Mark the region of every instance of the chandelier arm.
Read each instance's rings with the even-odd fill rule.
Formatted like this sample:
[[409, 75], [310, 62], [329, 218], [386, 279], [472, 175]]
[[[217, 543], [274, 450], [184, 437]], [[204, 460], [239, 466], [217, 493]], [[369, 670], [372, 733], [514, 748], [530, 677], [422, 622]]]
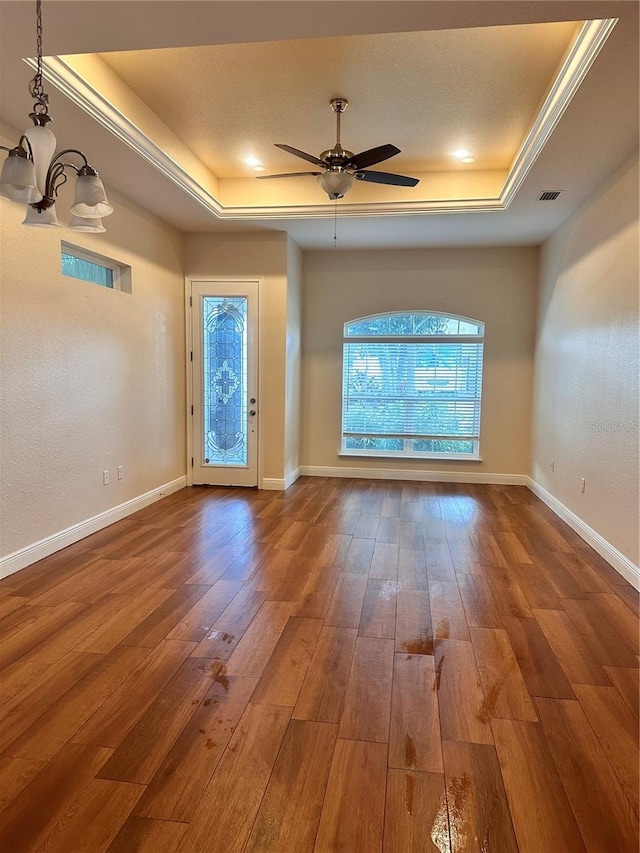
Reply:
[[47, 180], [45, 196], [40, 204], [47, 203], [45, 207], [49, 207], [53, 205], [58, 195], [59, 188], [65, 184], [68, 179], [65, 173], [65, 164], [59, 163], [50, 169], [47, 175]]
[[[46, 179], [45, 193], [42, 201], [37, 204], [46, 209], [54, 204], [60, 187], [67, 182], [67, 177], [65, 173], [65, 168], [73, 168], [78, 175], [85, 169], [90, 169], [86, 156], [80, 151], [76, 149], [64, 149], [54, 155], [48, 168]], [[67, 163], [61, 162], [61, 158], [68, 154], [78, 154], [83, 160], [83, 166], [79, 167], [72, 163]], [[63, 180], [59, 180], [62, 176]]]
[[65, 172], [63, 167], [59, 174], [60, 179], [54, 184], [53, 191], [56, 197], [58, 196], [58, 192], [61, 187], [67, 182], [68, 178]]
[[31, 145], [27, 137], [23, 134], [20, 138], [17, 145], [12, 148], [4, 145], [0, 145], [0, 149], [9, 152], [10, 155], [23, 157], [33, 162], [33, 153]]
[[33, 152], [32, 147], [29, 140], [24, 133], [20, 138], [18, 143], [18, 147], [22, 147], [23, 141], [26, 145], [25, 150], [27, 154], [29, 159], [33, 162]]
[[83, 166], [79, 168], [74, 166], [70, 163], [64, 165], [69, 165], [77, 169], [78, 172], [82, 168], [90, 166], [86, 157], [82, 152], [77, 149], [68, 148], [70, 149], [65, 149], [55, 154], [51, 161], [50, 168], [54, 166], [64, 155], [72, 153], [79, 155], [83, 160]]
[[53, 160], [47, 172], [45, 191], [43, 198], [30, 206], [41, 212], [50, 208], [54, 205], [57, 197], [59, 188], [67, 182], [67, 177], [65, 173], [65, 167], [72, 164], [66, 164]]
[[[56, 163], [54, 159], [51, 164], [47, 173], [45, 197], [53, 202], [58, 193], [58, 189], [67, 179], [64, 170], [65, 167], [63, 163]], [[61, 176], [65, 180], [60, 181]]]

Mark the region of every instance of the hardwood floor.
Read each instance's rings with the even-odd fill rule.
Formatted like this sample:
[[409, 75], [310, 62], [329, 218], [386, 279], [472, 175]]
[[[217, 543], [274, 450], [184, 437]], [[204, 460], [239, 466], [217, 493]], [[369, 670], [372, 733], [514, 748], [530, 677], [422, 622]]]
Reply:
[[307, 853], [410, 853], [420, 851], [498, 853], [632, 853], [638, 850], [638, 594], [525, 487], [302, 478], [285, 493], [219, 488], [188, 488], [0, 582], [0, 852], [173, 853]]

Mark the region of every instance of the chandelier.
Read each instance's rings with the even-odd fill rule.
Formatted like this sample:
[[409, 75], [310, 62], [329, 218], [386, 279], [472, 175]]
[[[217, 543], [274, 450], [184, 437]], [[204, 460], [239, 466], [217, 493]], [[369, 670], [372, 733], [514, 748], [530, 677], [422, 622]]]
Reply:
[[[114, 211], [109, 203], [101, 180], [82, 152], [71, 148], [56, 152], [56, 138], [47, 126], [52, 120], [48, 110], [49, 97], [43, 90], [42, 63], [42, 23], [41, 0], [36, 0], [37, 34], [37, 71], [29, 86], [29, 92], [34, 101], [33, 113], [28, 114], [34, 124], [21, 136], [15, 148], [0, 147], [8, 152], [0, 177], [0, 195], [10, 200], [28, 205], [24, 225], [43, 227], [59, 227], [55, 207], [59, 189], [66, 183], [70, 172], [76, 174], [74, 202], [71, 207], [72, 218], [69, 227], [76, 231], [105, 232], [101, 219]], [[80, 166], [70, 161], [70, 157], [82, 160]]]

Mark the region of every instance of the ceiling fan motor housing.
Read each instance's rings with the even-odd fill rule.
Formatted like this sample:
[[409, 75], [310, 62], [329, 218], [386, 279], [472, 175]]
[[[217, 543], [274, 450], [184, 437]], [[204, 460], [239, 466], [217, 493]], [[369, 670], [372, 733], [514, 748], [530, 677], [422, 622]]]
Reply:
[[326, 161], [332, 166], [342, 167], [348, 164], [354, 153], [342, 148], [341, 144], [336, 144], [334, 148], [321, 152], [320, 159]]

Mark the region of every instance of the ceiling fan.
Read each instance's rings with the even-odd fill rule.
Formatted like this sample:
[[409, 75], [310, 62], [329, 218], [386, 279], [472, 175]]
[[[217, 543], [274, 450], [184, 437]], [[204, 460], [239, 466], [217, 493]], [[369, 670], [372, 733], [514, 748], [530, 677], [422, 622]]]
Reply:
[[306, 175], [316, 176], [322, 188], [333, 201], [343, 197], [356, 180], [396, 186], [414, 187], [419, 183], [418, 179], [411, 177], [379, 171], [370, 171], [367, 167], [377, 164], [400, 153], [400, 149], [390, 144], [382, 145], [356, 154], [343, 148], [341, 144], [341, 116], [348, 107], [348, 100], [344, 98], [333, 98], [329, 104], [336, 115], [337, 127], [337, 140], [333, 148], [323, 152], [317, 157], [290, 146], [276, 143], [277, 147], [322, 168], [322, 171], [314, 171], [258, 176], [261, 180], [278, 178], [295, 177]]

